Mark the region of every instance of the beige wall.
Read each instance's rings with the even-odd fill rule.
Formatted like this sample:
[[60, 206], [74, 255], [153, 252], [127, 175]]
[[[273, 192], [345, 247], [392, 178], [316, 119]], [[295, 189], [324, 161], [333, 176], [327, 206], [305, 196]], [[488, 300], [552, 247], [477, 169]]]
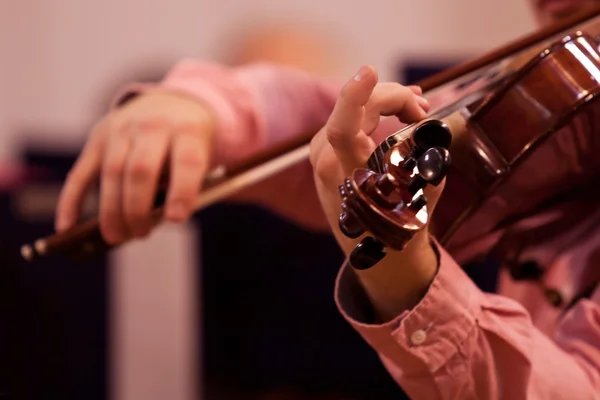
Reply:
[[15, 126], [63, 128], [65, 137], [79, 139], [99, 108], [98, 93], [104, 94], [107, 83], [126, 78], [135, 65], [142, 64], [169, 65], [182, 56], [214, 57], [222, 44], [217, 39], [231, 30], [231, 25], [252, 21], [255, 17], [290, 18], [316, 24], [340, 37], [351, 47], [345, 64], [350, 75], [359, 64], [368, 62], [379, 68], [384, 78], [392, 76], [392, 64], [405, 54], [471, 54], [484, 51], [532, 28], [532, 19], [524, 0], [371, 0], [366, 3], [332, 0], [238, 0], [218, 1], [196, 0], [115, 0], [93, 1], [65, 0], [2, 0], [1, 13], [3, 19], [2, 60], [3, 75], [9, 78], [1, 95], [10, 99], [4, 110], [10, 123]]

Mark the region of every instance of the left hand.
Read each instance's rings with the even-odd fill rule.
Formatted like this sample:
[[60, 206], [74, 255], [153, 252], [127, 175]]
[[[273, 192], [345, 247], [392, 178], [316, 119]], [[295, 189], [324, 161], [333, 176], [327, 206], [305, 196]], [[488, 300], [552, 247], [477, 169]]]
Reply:
[[[370, 136], [378, 126], [381, 116], [397, 115], [403, 123], [417, 122], [425, 117], [429, 107], [427, 100], [421, 96], [422, 92], [418, 86], [404, 86], [397, 83], [378, 83], [377, 73], [372, 67], [366, 66], [361, 68], [355, 77], [348, 81], [341, 91], [340, 96], [327, 123], [311, 141], [310, 160], [314, 171], [317, 190], [323, 208], [336, 239], [347, 255], [351, 252], [357, 242], [343, 235], [338, 226], [338, 218], [341, 211], [341, 203], [338, 188], [347, 176], [351, 175], [354, 169], [364, 167], [368, 159], [377, 145]], [[427, 196], [431, 208], [431, 198]]]
[[[317, 191], [321, 204], [333, 233], [347, 257], [362, 238], [351, 239], [342, 234], [338, 225], [341, 203], [338, 187], [356, 168], [364, 167], [376, 144], [369, 135], [374, 132], [382, 115], [397, 115], [403, 123], [417, 122], [425, 117], [430, 104], [421, 96], [421, 88], [403, 86], [396, 83], [377, 83], [377, 72], [371, 67], [363, 67], [356, 76], [345, 85], [326, 125], [312, 140], [310, 157]], [[373, 267], [365, 270], [354, 270], [381, 321], [389, 321], [403, 311], [413, 308], [422, 298], [435, 276], [438, 266], [437, 256], [430, 243], [427, 224], [421, 231], [417, 232], [402, 251], [386, 249], [386, 256]], [[436, 187], [427, 187], [424, 192], [428, 200], [428, 212], [432, 212], [443, 189], [443, 183]]]

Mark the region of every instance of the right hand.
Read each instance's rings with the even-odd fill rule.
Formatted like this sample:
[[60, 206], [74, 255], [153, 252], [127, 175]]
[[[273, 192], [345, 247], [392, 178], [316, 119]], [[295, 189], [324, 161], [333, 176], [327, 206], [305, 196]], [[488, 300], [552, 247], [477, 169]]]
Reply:
[[99, 218], [101, 233], [108, 243], [115, 244], [134, 237], [145, 237], [153, 227], [151, 212], [160, 177], [168, 170], [168, 187], [164, 217], [167, 221], [178, 222], [186, 220], [192, 214], [195, 201], [209, 166], [213, 138], [216, 125], [213, 115], [202, 103], [186, 96], [172, 93], [152, 93], [142, 95], [112, 111], [95, 125], [83, 150], [67, 178], [59, 199], [56, 218], [56, 228], [59, 233], [73, 226], [78, 219], [84, 195], [96, 179], [100, 177], [100, 201]]

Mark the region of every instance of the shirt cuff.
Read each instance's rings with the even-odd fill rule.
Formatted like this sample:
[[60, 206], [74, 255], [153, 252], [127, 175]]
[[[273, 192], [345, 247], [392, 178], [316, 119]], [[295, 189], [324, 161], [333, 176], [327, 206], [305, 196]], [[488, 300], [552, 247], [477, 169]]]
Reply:
[[335, 289], [335, 298], [339, 311], [352, 326], [377, 352], [387, 357], [406, 363], [398, 366], [408, 373], [412, 370], [422, 369], [424, 364], [429, 371], [436, 371], [458, 352], [469, 335], [475, 330], [478, 317], [482, 310], [483, 294], [454, 260], [435, 240], [434, 245], [438, 252], [440, 263], [437, 273], [426, 294], [414, 308], [403, 312], [392, 320], [382, 324], [375, 323], [374, 310], [354, 271], [345, 263], [337, 277]]

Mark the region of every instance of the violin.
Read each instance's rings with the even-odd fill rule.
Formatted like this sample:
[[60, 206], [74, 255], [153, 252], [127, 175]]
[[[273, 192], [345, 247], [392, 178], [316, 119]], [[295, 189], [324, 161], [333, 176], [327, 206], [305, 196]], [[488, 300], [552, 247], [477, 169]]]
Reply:
[[[384, 257], [386, 248], [402, 250], [416, 233], [428, 225], [433, 236], [448, 248], [467, 242], [483, 232], [489, 232], [516, 215], [530, 210], [544, 200], [545, 190], [532, 190], [524, 196], [525, 200], [510, 202], [497, 200], [519, 186], [519, 177], [528, 164], [535, 162], [536, 151], [553, 138], [576, 116], [586, 112], [595, 101], [600, 90], [600, 45], [596, 38], [600, 35], [600, 4], [576, 15], [524, 37], [483, 56], [419, 82], [425, 97], [433, 104], [440, 104], [423, 120], [407, 126], [386, 138], [374, 151], [365, 167], [354, 171], [339, 188], [342, 210], [339, 221], [340, 230], [353, 239], [368, 233], [351, 254], [349, 262], [356, 268], [369, 268]], [[310, 132], [234, 165], [217, 167], [208, 174], [195, 206], [199, 210], [307, 158], [309, 154], [309, 144], [315, 133]], [[21, 255], [28, 262], [57, 253], [79, 260], [111, 249], [101, 237], [98, 220], [93, 218], [63, 232], [39, 239], [21, 247]], [[434, 211], [429, 213], [424, 190], [427, 185], [439, 185], [445, 178], [445, 188]], [[165, 195], [162, 190], [157, 196], [153, 213], [156, 223], [160, 222]], [[577, 185], [577, 180], [563, 179], [567, 185]]]
[[[573, 176], [565, 169], [546, 166], [552, 178], [540, 183], [530, 182], [531, 187], [526, 193], [518, 178], [532, 169], [541, 148], [553, 140], [560, 141], [560, 134], [572, 134], [562, 130], [577, 116], [590, 112], [600, 93], [600, 43], [594, 38], [599, 34], [595, 14], [592, 23], [554, 39], [539, 50], [536, 46], [529, 50], [537, 52], [523, 64], [507, 73], [507, 68], [493, 64], [481, 71], [470, 83], [458, 83], [462, 98], [436, 110], [426, 120], [409, 126], [390, 136], [378, 146], [368, 161], [368, 168], [356, 169], [339, 188], [342, 206], [339, 224], [342, 233], [353, 239], [370, 232], [356, 247], [349, 258], [351, 265], [359, 269], [369, 268], [385, 256], [385, 247], [401, 251], [415, 234], [432, 219], [431, 232], [450, 252], [532, 210], [552, 196], [574, 189], [599, 171]], [[437, 207], [430, 216], [423, 191], [427, 185], [437, 186], [446, 177], [446, 183]], [[517, 191], [520, 199], [513, 198]]]

